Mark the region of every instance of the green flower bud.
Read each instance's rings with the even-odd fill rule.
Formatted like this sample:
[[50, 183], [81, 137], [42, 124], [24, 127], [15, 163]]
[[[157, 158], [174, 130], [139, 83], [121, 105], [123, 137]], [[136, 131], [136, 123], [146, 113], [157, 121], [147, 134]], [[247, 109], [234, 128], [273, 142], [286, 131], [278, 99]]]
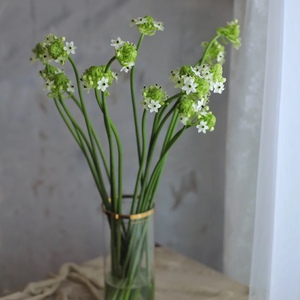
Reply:
[[210, 67], [212, 68], [210, 70], [213, 75], [213, 81], [216, 82], [220, 82], [224, 83], [226, 80], [227, 79], [222, 76], [223, 72], [223, 69], [221, 64], [216, 64]]
[[157, 101], [158, 101], [161, 103], [165, 100], [167, 99], [167, 95], [160, 85], [154, 84], [156, 85], [151, 85], [148, 87], [144, 87], [142, 94], [144, 99], [151, 99]]
[[208, 126], [210, 131], [213, 131], [216, 123], [216, 117], [211, 113], [213, 112], [209, 112], [205, 115], [199, 115], [199, 120], [198, 124], [200, 124], [201, 121], [205, 121], [207, 123], [207, 127]]
[[112, 72], [110, 68], [105, 72], [106, 66], [102, 65], [104, 66], [92, 66], [84, 71], [83, 75], [82, 75], [81, 79], [84, 89], [88, 90], [98, 88], [96, 89], [100, 89], [99, 86], [99, 81], [102, 81], [104, 77], [108, 87], [109, 86], [110, 86], [115, 78], [116, 78], [116, 73]]
[[206, 98], [210, 90], [210, 85], [209, 81], [203, 78], [195, 77], [194, 78], [194, 82], [198, 84], [196, 88], [197, 92], [196, 94], [199, 99]]
[[179, 75], [182, 76], [190, 74], [191, 75], [193, 74], [192, 67], [190, 65], [187, 65], [183, 66], [180, 68]]
[[182, 101], [179, 103], [178, 108], [179, 113], [189, 118], [193, 117], [195, 114], [194, 106], [193, 105], [195, 102], [193, 98], [189, 97], [184, 97]]
[[58, 96], [64, 94], [62, 93], [66, 92], [69, 86], [67, 85], [70, 83], [70, 79], [63, 73], [59, 73], [57, 74], [49, 75], [46, 79], [45, 81], [51, 82], [50, 92], [46, 95], [50, 98], [58, 97]]
[[47, 48], [43, 45], [45, 44], [41, 42], [39, 43], [38, 43], [32, 51], [34, 54], [34, 59], [39, 59], [42, 63], [46, 63], [46, 61], [48, 58]]
[[235, 20], [226, 24], [228, 25], [225, 27], [218, 28], [217, 33], [223, 37], [224, 41], [228, 40], [230, 42], [234, 44], [234, 47], [238, 49], [239, 48], [241, 44], [240, 37], [240, 27], [238, 23], [238, 20]]
[[134, 18], [131, 22], [131, 26], [136, 25], [140, 33], [150, 36], [154, 35], [157, 30], [163, 31], [164, 30], [163, 23], [158, 21], [156, 21], [150, 16], [144, 16], [146, 17], [142, 17], [135, 19]]
[[137, 50], [135, 45], [128, 42], [125, 42], [122, 47], [121, 47], [118, 49], [116, 49], [116, 57], [120, 64], [124, 67], [131, 67], [133, 66], [137, 56]]
[[53, 58], [55, 60], [60, 57], [68, 56], [66, 55], [66, 51], [64, 49], [64, 44], [62, 40], [63, 39], [58, 39], [48, 44], [47, 48], [52, 59]]

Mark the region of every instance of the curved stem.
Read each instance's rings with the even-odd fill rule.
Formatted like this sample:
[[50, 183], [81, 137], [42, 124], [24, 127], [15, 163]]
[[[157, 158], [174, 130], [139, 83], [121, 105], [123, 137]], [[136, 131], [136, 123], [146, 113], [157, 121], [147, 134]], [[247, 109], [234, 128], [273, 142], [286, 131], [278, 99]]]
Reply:
[[[101, 188], [101, 185], [99, 181], [98, 175], [92, 162], [84, 145], [82, 138], [85, 138], [84, 134], [77, 129], [74, 130], [71, 125], [68, 121], [66, 116], [64, 114], [61, 107], [60, 108], [61, 103], [55, 98], [54, 97], [55, 104], [63, 120], [73, 136], [85, 156], [96, 184], [98, 191], [104, 202], [107, 207], [109, 207], [109, 203], [108, 202], [106, 203], [105, 199], [106, 199]], [[85, 142], [88, 148], [91, 149], [87, 139], [85, 139]]]
[[[109, 177], [110, 179], [108, 164], [107, 166], [107, 162], [104, 151], [102, 147], [99, 139], [93, 127], [93, 125], [91, 128], [93, 137], [96, 142], [97, 147], [101, 157], [105, 170], [106, 174], [109, 180]], [[76, 104], [77, 106], [80, 110], [82, 113], [82, 108], [80, 103], [72, 93], [71, 97], [72, 99]], [[89, 121], [90, 123], [92, 122], [90, 121]]]
[[205, 61], [206, 56], [208, 52], [208, 51], [212, 45], [221, 35], [216, 35], [209, 43], [206, 48], [204, 53], [202, 57], [196, 64], [197, 65], [202, 65]]
[[[112, 206], [113, 210], [119, 212], [119, 205], [121, 205], [121, 199], [117, 197], [116, 186], [116, 174], [114, 156], [114, 146], [112, 138], [112, 130], [110, 125], [110, 121], [107, 104], [106, 100], [106, 96], [104, 92], [101, 92], [102, 104], [104, 119], [105, 126], [109, 144], [110, 164], [110, 179]], [[112, 57], [106, 66], [105, 71], [106, 72], [107, 72], [111, 63], [115, 60], [114, 56], [113, 59]]]
[[[120, 137], [119, 138], [118, 132], [113, 122], [109, 118], [109, 126], [110, 124], [112, 130], [115, 137], [116, 143], [117, 144], [118, 156], [119, 160], [118, 161], [118, 194], [119, 199], [122, 199], [122, 185], [123, 171], [122, 167], [123, 165], [123, 161], [122, 157], [123, 157], [122, 151], [122, 147]], [[99, 107], [103, 114], [103, 106], [100, 100], [99, 95], [97, 90], [95, 88], [95, 96]], [[119, 201], [119, 204], [118, 211], [122, 212], [121, 211], [121, 201]]]
[[[71, 64], [74, 71], [75, 76], [76, 80], [79, 97], [81, 105], [82, 111], [85, 121], [89, 137], [92, 149], [96, 167], [99, 173], [100, 172], [102, 171], [99, 168], [99, 163], [97, 153], [95, 149], [95, 145], [92, 133], [92, 125], [91, 125], [85, 105], [84, 99], [82, 95], [81, 85], [80, 84], [80, 80], [77, 68], [72, 58], [69, 56], [68, 58]], [[105, 202], [109, 201], [108, 200], [107, 193], [106, 195], [107, 199], [105, 199]]]

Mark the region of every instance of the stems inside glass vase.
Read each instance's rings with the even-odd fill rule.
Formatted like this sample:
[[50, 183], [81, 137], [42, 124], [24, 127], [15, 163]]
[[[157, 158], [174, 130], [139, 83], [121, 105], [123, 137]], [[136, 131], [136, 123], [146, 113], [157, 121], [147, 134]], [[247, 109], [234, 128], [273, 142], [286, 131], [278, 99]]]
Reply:
[[118, 214], [108, 211], [103, 208], [104, 213], [105, 231], [105, 283], [106, 287], [105, 292], [105, 300], [129, 300], [133, 299], [140, 300], [150, 300], [154, 299], [154, 271], [153, 267], [154, 261], [153, 217], [154, 208], [143, 213], [137, 214], [130, 214], [132, 203], [132, 195], [124, 195], [123, 200], [123, 214]]

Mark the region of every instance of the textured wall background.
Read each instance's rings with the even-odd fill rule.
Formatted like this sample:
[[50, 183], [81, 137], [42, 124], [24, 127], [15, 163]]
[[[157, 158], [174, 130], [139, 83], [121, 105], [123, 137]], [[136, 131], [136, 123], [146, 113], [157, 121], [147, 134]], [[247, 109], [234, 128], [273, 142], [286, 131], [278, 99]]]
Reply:
[[[102, 1], [96, 0], [1, 0], [0, 5], [0, 228], [0, 292], [21, 288], [28, 282], [42, 278], [49, 272], [55, 272], [62, 262], [71, 261], [79, 262], [101, 254], [102, 218], [99, 206], [100, 202], [92, 177], [83, 156], [59, 117], [52, 100], [47, 98], [42, 88], [42, 81], [37, 74], [40, 67], [28, 63], [32, 47], [49, 32], [74, 40], [78, 48], [75, 58], [81, 72], [90, 65], [103, 64], [112, 56], [111, 38], [121, 37], [136, 43], [139, 36], [135, 28], [130, 28], [129, 23], [132, 18], [149, 14], [165, 23], [165, 31], [145, 40], [137, 66], [137, 91], [145, 84], [161, 83], [171, 94], [173, 90], [168, 78], [170, 70], [197, 60], [201, 51], [200, 44], [211, 37], [215, 29], [231, 19], [232, 0], [155, 0], [149, 1], [127, 0]], [[156, 215], [156, 241], [176, 249], [217, 269], [221, 269], [222, 259], [224, 169], [225, 131], [227, 106], [225, 93], [210, 103], [218, 119], [215, 131], [207, 135], [200, 135], [193, 129], [186, 133], [170, 154], [157, 196]], [[131, 192], [135, 172], [136, 156], [132, 136], [131, 111], [127, 96], [128, 88], [128, 77], [121, 75], [117, 86], [111, 89], [111, 111], [125, 143], [124, 192]], [[91, 101], [89, 112], [95, 117], [99, 116]]]

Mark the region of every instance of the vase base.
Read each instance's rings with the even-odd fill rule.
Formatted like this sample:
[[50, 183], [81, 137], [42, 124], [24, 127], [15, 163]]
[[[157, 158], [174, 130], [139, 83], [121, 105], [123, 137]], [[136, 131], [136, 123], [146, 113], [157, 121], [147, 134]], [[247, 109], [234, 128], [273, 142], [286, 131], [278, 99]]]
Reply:
[[119, 287], [122, 285], [118, 284], [118, 285], [114, 284], [112, 280], [106, 280], [105, 285], [105, 300], [154, 300], [154, 283], [153, 281], [147, 285], [139, 286], [138, 285], [134, 285], [129, 288], [123, 287]]

